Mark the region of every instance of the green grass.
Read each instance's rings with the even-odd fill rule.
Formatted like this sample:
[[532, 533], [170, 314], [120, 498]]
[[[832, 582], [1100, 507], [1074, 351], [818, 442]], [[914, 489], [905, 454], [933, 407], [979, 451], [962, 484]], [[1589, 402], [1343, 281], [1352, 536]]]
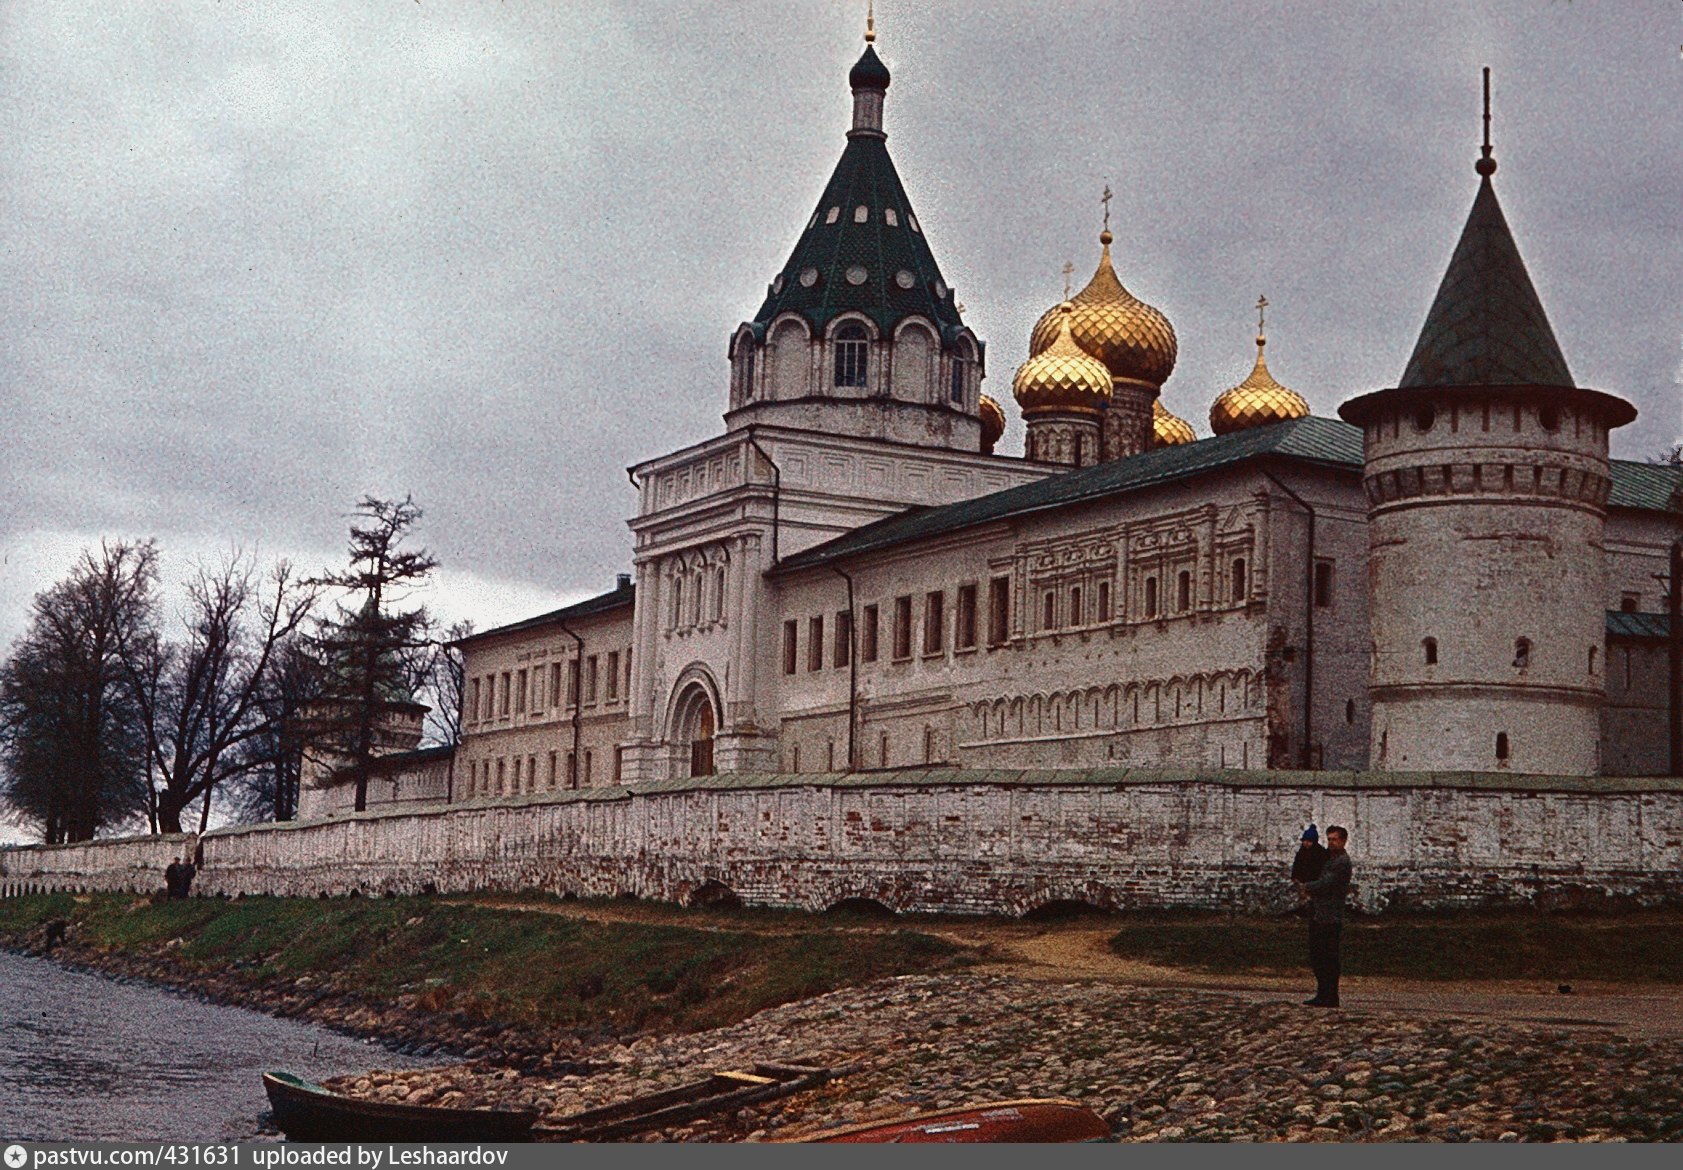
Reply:
[[795, 916], [776, 916], [776, 933], [755, 933], [753, 911], [692, 912], [695, 926], [589, 921], [557, 915], [418, 898], [309, 900], [266, 898], [156, 902], [132, 897], [52, 895], [0, 900], [0, 940], [37, 941], [47, 920], [70, 919], [75, 945], [162, 961], [185, 980], [209, 974], [255, 988], [292, 989], [305, 977], [310, 990], [345, 992], [373, 1005], [402, 1006], [516, 1025], [623, 1033], [656, 1028], [690, 1030], [731, 1023], [769, 1006], [890, 975], [937, 970], [967, 961], [967, 951], [910, 929], [867, 935], [837, 933], [820, 918], [792, 929]]
[[[1345, 974], [1441, 980], [1541, 980], [1559, 983], [1577, 980], [1672, 984], [1683, 983], [1683, 912], [1671, 910], [1570, 914], [1523, 910], [1496, 910], [1438, 914], [1410, 914], [1346, 921], [1342, 951]], [[1219, 974], [1302, 972], [1306, 966], [1306, 927], [1301, 919], [1246, 917], [1191, 913], [1127, 916], [1109, 945], [1117, 955], [1184, 969]]]

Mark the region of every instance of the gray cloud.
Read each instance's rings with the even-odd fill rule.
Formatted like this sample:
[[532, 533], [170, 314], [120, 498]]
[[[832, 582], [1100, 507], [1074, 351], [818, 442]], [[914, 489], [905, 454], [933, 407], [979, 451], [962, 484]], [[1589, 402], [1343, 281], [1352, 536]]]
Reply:
[[[562, 593], [604, 586], [629, 561], [627, 464], [714, 434], [725, 397], [725, 341], [783, 262], [842, 146], [860, 15], [855, 4], [445, 5], [11, 5], [0, 17], [0, 380], [0, 544], [11, 563], [68, 533], [149, 533], [192, 545], [243, 542], [331, 558], [358, 494], [415, 492], [444, 570]], [[944, 270], [990, 348], [989, 390], [1003, 399], [1034, 319], [1060, 295], [1066, 258], [1084, 281], [1096, 259], [1100, 187], [1113, 185], [1118, 268], [1133, 291], [1170, 314], [1182, 343], [1166, 402], [1202, 429], [1209, 400], [1248, 371], [1256, 294], [1270, 296], [1271, 366], [1320, 412], [1398, 377], [1474, 194], [1479, 64], [1495, 68], [1498, 189], [1575, 375], [1636, 402], [1643, 416], [1615, 440], [1618, 454], [1646, 457], [1675, 442], [1683, 275], [1676, 218], [1683, 149], [1673, 128], [1683, 17], [1672, 5], [896, 4], [879, 12], [892, 152]], [[0, 572], [0, 633], [10, 640], [35, 582]]]

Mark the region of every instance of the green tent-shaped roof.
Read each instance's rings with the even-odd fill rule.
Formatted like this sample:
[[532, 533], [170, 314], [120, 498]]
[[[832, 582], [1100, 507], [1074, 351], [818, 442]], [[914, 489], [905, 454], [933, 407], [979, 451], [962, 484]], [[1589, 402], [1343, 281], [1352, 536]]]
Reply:
[[[855, 127], [805, 230], [752, 321], [758, 334], [780, 313], [796, 312], [818, 332], [844, 311], [862, 311], [886, 333], [908, 316], [920, 315], [936, 323], [945, 342], [962, 326], [952, 290], [946, 285], [887, 150], [885, 137], [879, 130]], [[870, 47], [853, 70], [852, 86], [880, 91], [887, 89], [887, 71]]]
[[1497, 199], [1488, 172], [1483, 176], [1471, 211], [1399, 386], [1403, 388], [1485, 385], [1535, 385], [1571, 387], [1575, 385]]

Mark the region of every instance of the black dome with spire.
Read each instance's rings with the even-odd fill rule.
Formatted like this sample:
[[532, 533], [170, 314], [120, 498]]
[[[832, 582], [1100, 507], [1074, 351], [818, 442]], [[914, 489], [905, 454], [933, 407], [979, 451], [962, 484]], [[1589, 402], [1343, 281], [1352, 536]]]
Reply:
[[868, 45], [849, 73], [849, 83], [852, 90], [870, 89], [887, 90], [891, 80], [890, 72], [875, 52], [874, 46]]

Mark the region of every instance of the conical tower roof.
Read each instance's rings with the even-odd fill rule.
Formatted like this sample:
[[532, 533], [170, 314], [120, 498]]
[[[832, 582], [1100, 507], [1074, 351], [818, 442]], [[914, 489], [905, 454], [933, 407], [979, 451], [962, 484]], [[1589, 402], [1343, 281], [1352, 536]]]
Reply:
[[[962, 326], [952, 289], [945, 283], [888, 152], [883, 132], [856, 124], [804, 232], [753, 319], [760, 331], [779, 313], [797, 312], [819, 331], [844, 311], [863, 311], [886, 333], [907, 316], [921, 315], [938, 324], [945, 339]], [[852, 89], [882, 93], [888, 86], [888, 72], [869, 45], [849, 78]]]
[[1402, 388], [1516, 384], [1571, 387], [1575, 384], [1499, 204], [1491, 179], [1495, 160], [1483, 160], [1491, 164], [1482, 177], [1473, 206], [1398, 387]]

